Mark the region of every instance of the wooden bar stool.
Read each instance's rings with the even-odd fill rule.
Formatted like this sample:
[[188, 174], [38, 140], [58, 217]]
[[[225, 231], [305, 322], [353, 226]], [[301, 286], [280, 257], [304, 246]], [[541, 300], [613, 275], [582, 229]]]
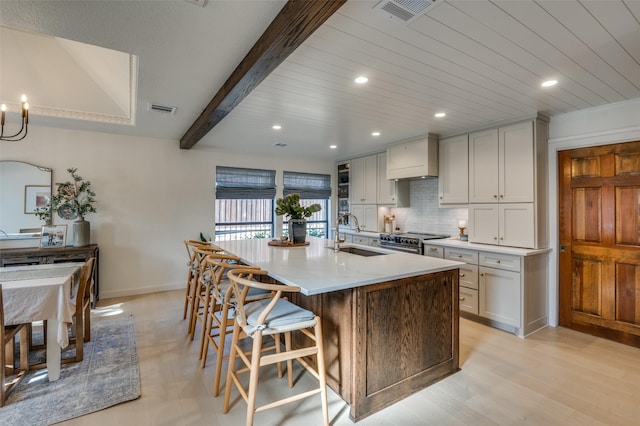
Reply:
[[191, 301], [191, 296], [193, 288], [194, 282], [194, 275], [197, 271], [197, 263], [193, 249], [197, 247], [203, 246], [207, 246], [210, 244], [196, 240], [184, 240], [185, 247], [187, 251], [188, 257], [187, 267], [188, 271], [187, 280], [186, 284], [187, 284], [184, 304], [183, 315], [183, 319], [187, 319], [187, 314]]
[[[227, 274], [233, 288], [234, 296], [238, 301], [225, 390], [223, 412], [227, 413], [229, 409], [231, 387], [234, 383], [247, 405], [246, 425], [253, 425], [255, 413], [319, 394], [321, 398], [324, 426], [329, 424], [321, 319], [310, 311], [304, 309], [282, 298], [283, 292], [300, 292], [300, 287], [264, 283], [255, 281], [252, 276], [267, 275], [266, 271], [257, 271], [234, 269]], [[256, 399], [260, 367], [286, 361], [289, 387], [293, 387], [292, 362], [296, 358], [319, 382], [320, 387], [256, 407]], [[265, 354], [262, 345], [263, 336], [285, 333], [285, 351], [272, 354]], [[291, 331], [300, 331], [314, 343], [310, 346], [293, 349], [291, 343]], [[272, 298], [245, 303], [248, 292], [253, 288], [275, 292]], [[240, 339], [246, 337], [253, 339], [250, 356], [245, 355], [239, 344]], [[248, 390], [244, 388], [239, 378], [239, 374], [249, 372], [250, 376]], [[317, 357], [317, 371], [303, 358], [314, 355]], [[236, 356], [242, 360], [244, 366], [238, 369], [235, 368]]]
[[[239, 265], [240, 257], [221, 253], [209, 254], [205, 261], [209, 276], [213, 277], [209, 284], [210, 288], [206, 292], [205, 299], [202, 303], [206, 307], [204, 312], [205, 324], [202, 329], [200, 353], [201, 361], [201, 367], [205, 368], [209, 345], [213, 347], [216, 352], [216, 370], [213, 395], [217, 397], [219, 393], [223, 360], [227, 358], [224, 354], [226, 336], [229, 331], [229, 327], [233, 327], [233, 321], [234, 308], [237, 303], [233, 295], [232, 287], [225, 274], [228, 270], [234, 268], [252, 269], [259, 270], [259, 268]], [[272, 297], [272, 292], [259, 289], [252, 289], [248, 292], [245, 302], [253, 301]]]
[[206, 269], [205, 260], [208, 255], [222, 252], [222, 248], [212, 245], [193, 247], [194, 256], [193, 261], [194, 266], [190, 291], [188, 298], [189, 309], [188, 328], [188, 333], [190, 336], [190, 340], [194, 340], [196, 322], [196, 318], [203, 308], [201, 304], [202, 298], [208, 282], [210, 278]]

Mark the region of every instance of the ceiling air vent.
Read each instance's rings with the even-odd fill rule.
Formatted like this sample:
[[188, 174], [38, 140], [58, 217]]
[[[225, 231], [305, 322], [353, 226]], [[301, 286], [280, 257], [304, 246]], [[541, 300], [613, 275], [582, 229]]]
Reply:
[[385, 14], [394, 20], [398, 20], [405, 23], [409, 23], [416, 19], [422, 15], [439, 0], [382, 0], [373, 8]]
[[172, 106], [168, 106], [156, 104], [153, 104], [149, 103], [147, 109], [148, 111], [152, 111], [164, 113], [168, 113], [174, 115], [177, 108]]

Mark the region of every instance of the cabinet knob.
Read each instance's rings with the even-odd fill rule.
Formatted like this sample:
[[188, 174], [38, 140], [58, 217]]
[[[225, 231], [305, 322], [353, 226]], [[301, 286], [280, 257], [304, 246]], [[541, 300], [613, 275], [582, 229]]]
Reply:
[[430, 250], [436, 252], [434, 251], [438, 251], [438, 248], [430, 248]]
[[498, 198], [496, 194], [494, 194], [493, 197], [495, 199], [497, 199]]
[[458, 255], [459, 259], [460, 258], [464, 257], [462, 255]]
[[467, 298], [463, 297], [459, 297], [460, 302], [461, 301], [463, 301]]
[[478, 275], [482, 276], [485, 276], [485, 273], [481, 273]]
[[501, 263], [500, 259], [498, 259], [497, 258], [496, 263], [500, 264], [498, 263]]
[[443, 198], [443, 196], [438, 197], [442, 200]]
[[496, 240], [499, 238], [495, 237], [492, 239]]
[[503, 240], [505, 239], [502, 237], [500, 237], [501, 242]]
[[460, 273], [459, 276], [461, 277], [465, 277], [465, 274], [464, 273]]
[[501, 194], [500, 197], [501, 199], [504, 198], [504, 195]]

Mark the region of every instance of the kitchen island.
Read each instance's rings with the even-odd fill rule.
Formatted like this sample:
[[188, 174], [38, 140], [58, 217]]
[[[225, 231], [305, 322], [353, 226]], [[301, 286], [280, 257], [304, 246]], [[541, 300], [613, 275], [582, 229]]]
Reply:
[[367, 256], [345, 252], [334, 253], [332, 241], [308, 236], [309, 245], [298, 247], [272, 247], [263, 239], [239, 240], [214, 243], [228, 252], [240, 257], [244, 263], [266, 269], [273, 281], [301, 287], [301, 292], [289, 295], [290, 300], [318, 314], [322, 320], [327, 371], [327, 382], [351, 407], [350, 418], [357, 421], [459, 370], [458, 268], [463, 263], [351, 244], [341, 245], [380, 253], [379, 255]]

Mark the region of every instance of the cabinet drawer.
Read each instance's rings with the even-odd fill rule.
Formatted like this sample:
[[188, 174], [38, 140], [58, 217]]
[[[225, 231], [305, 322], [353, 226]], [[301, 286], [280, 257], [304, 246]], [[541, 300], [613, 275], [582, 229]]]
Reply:
[[378, 238], [370, 238], [369, 241], [369, 245], [372, 246], [379, 247], [380, 245], [380, 239]]
[[446, 247], [444, 257], [445, 259], [458, 261], [476, 265], [478, 264], [478, 252], [474, 250], [454, 248]]
[[353, 235], [355, 236], [352, 236], [352, 242], [356, 244], [370, 245], [369, 244], [369, 240], [371, 240], [367, 237], [357, 236]]
[[478, 308], [478, 290], [470, 289], [464, 287], [460, 287], [459, 294], [459, 310], [469, 312], [477, 315], [479, 311]]
[[424, 244], [424, 255], [437, 258], [444, 258], [444, 247]]
[[478, 265], [464, 265], [459, 268], [459, 286], [477, 290], [478, 288]]
[[513, 255], [491, 253], [487, 253], [481, 252], [479, 256], [479, 264], [482, 266], [496, 268], [509, 271], [520, 272], [521, 268], [520, 265], [520, 257]]

